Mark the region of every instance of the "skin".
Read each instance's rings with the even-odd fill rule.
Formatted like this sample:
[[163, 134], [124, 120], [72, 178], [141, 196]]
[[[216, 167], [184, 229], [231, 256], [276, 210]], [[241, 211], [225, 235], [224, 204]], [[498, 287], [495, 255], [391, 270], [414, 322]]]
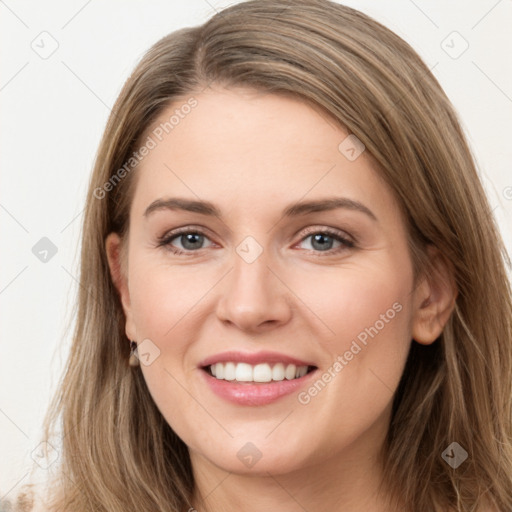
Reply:
[[[121, 239], [113, 232], [105, 242], [113, 280], [120, 294], [126, 318], [126, 336], [139, 342], [149, 337], [161, 353], [149, 366], [140, 365], [151, 395], [170, 426], [189, 447], [197, 487], [191, 506], [199, 510], [278, 510], [285, 512], [322, 509], [386, 512], [385, 495], [376, 493], [382, 475], [379, 454], [388, 428], [393, 394], [398, 385], [412, 339], [425, 344], [435, 342], [452, 311], [456, 294], [449, 268], [435, 251], [429, 251], [437, 273], [414, 283], [405, 225], [393, 194], [379, 176], [373, 158], [365, 151], [351, 162], [337, 148], [348, 134], [321, 111], [297, 100], [243, 88], [226, 89], [218, 87], [194, 95], [199, 104], [140, 162], [131, 210], [125, 262], [121, 259]], [[197, 364], [206, 357], [228, 350], [281, 352], [316, 364], [320, 378], [366, 327], [372, 326], [397, 302], [402, 308], [308, 404], [300, 404], [296, 392], [265, 406], [239, 406], [216, 396], [204, 382]], [[359, 211], [344, 208], [287, 218], [282, 215], [284, 208], [299, 201], [333, 196], [359, 201], [372, 211], [377, 221]], [[154, 200], [168, 196], [212, 201], [221, 210], [221, 218], [177, 210], [158, 210], [144, 217], [144, 211]], [[158, 237], [185, 225], [206, 235], [190, 250], [186, 238], [177, 236], [170, 244], [188, 253], [175, 255], [168, 247], [158, 247]], [[262, 248], [262, 254], [249, 265], [235, 250], [247, 236], [252, 236]], [[321, 246], [312, 237], [328, 227], [354, 242], [354, 248], [335, 240]], [[261, 459], [249, 469], [236, 455], [248, 441], [261, 452]], [[174, 102], [150, 128], [166, 120], [186, 99]]]

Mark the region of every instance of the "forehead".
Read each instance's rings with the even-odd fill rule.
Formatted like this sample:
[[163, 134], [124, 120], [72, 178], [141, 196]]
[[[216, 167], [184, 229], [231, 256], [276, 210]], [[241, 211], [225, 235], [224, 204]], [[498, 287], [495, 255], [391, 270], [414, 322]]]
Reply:
[[[316, 196], [339, 194], [348, 197], [365, 197], [384, 208], [392, 208], [394, 202], [389, 191], [377, 172], [374, 160], [364, 151], [356, 158], [346, 151], [353, 143], [347, 131], [320, 109], [292, 97], [239, 88], [235, 89], [218, 89], [182, 97], [168, 106], [146, 131], [146, 136], [151, 138], [154, 146], [137, 167], [137, 184], [133, 207], [140, 210], [153, 200], [166, 194], [208, 199], [217, 203], [225, 201], [238, 203], [248, 209], [261, 207], [262, 201], [266, 201], [266, 208], [271, 208], [273, 203]], [[362, 148], [354, 147], [358, 153]]]

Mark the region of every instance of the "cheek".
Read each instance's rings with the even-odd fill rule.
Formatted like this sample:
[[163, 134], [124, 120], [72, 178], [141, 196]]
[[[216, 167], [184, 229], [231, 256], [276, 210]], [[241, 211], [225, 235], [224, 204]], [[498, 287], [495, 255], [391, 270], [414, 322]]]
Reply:
[[[326, 355], [318, 380], [299, 397], [299, 402], [304, 405], [309, 414], [322, 416], [328, 403], [340, 413], [330, 416], [327, 429], [336, 437], [336, 432], [343, 431], [350, 437], [368, 428], [389, 406], [402, 374], [411, 340], [410, 318], [411, 314], [410, 293], [412, 282], [412, 271], [407, 260], [396, 258], [385, 258], [376, 264], [349, 266], [314, 276], [302, 282], [298, 295], [307, 298], [306, 302], [329, 330], [321, 328], [326, 335], [317, 338], [322, 344]], [[298, 280], [294, 285], [300, 287]]]
[[166, 339], [173, 339], [173, 347], [178, 349], [181, 341], [172, 335], [180, 329], [182, 323], [190, 323], [190, 319], [194, 317], [194, 308], [199, 306], [201, 299], [214, 285], [214, 276], [202, 273], [202, 279], [197, 279], [198, 273], [193, 271], [192, 267], [176, 269], [165, 265], [140, 265], [130, 277], [130, 289], [131, 307], [139, 338], [147, 338], [162, 341]]
[[389, 261], [384, 269], [384, 264], [374, 265], [349, 265], [320, 272], [301, 273], [300, 278], [290, 276], [291, 288], [311, 312], [307, 315], [317, 324], [316, 329], [318, 333], [322, 332], [321, 341], [325, 350], [331, 357], [350, 349], [352, 340], [359, 340], [364, 347], [365, 340], [369, 348], [369, 340], [380, 338], [380, 345], [375, 344], [374, 350], [383, 349], [386, 344], [398, 344], [403, 337], [407, 338], [409, 329], [409, 307], [412, 273], [408, 272], [407, 266], [401, 266]]
[[199, 403], [191, 399], [191, 394], [195, 396], [193, 374], [189, 354], [191, 339], [197, 339], [197, 333], [193, 330], [201, 328], [194, 311], [201, 307], [201, 299], [216, 282], [213, 275], [202, 272], [201, 279], [197, 279], [198, 273], [193, 271], [191, 266], [178, 269], [163, 265], [153, 265], [145, 263], [139, 267], [143, 271], [137, 271], [137, 265], [133, 265], [134, 270], [130, 282], [131, 307], [139, 341], [150, 339], [158, 348], [155, 359], [150, 347], [152, 361], [147, 365], [141, 364], [141, 370], [153, 400], [169, 424], [188, 445], [195, 446], [197, 439], [190, 433], [196, 431], [193, 427], [196, 417], [206, 420], [204, 410]]

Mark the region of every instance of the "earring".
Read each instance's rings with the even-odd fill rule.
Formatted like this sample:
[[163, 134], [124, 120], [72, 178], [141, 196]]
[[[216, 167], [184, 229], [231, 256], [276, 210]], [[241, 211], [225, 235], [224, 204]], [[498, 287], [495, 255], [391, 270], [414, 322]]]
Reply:
[[136, 341], [130, 341], [130, 349], [131, 349], [130, 353], [129, 362], [129, 366], [134, 367], [139, 366], [139, 360], [136, 354], [137, 345]]

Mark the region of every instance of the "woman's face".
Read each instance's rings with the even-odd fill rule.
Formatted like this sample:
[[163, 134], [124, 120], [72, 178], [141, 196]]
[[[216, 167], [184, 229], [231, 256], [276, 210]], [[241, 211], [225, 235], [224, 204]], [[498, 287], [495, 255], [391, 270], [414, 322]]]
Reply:
[[[413, 276], [404, 223], [391, 191], [379, 177], [370, 155], [326, 116], [294, 99], [239, 88], [212, 90], [195, 95], [186, 108], [188, 97], [174, 103], [149, 129], [149, 150], [135, 171], [137, 183], [131, 208], [126, 275], [117, 283], [126, 313], [126, 335], [139, 343], [141, 369], [153, 399], [170, 426], [188, 446], [194, 459], [237, 473], [283, 473], [310, 466], [344, 454], [353, 461], [374, 454], [383, 441], [389, 423], [392, 398], [401, 377], [414, 330], [414, 313], [421, 299], [413, 288]], [[106, 243], [112, 266], [119, 238], [111, 234]]]

